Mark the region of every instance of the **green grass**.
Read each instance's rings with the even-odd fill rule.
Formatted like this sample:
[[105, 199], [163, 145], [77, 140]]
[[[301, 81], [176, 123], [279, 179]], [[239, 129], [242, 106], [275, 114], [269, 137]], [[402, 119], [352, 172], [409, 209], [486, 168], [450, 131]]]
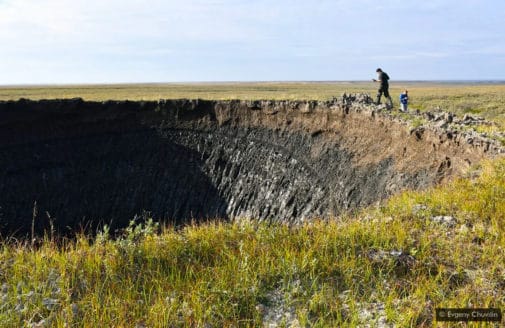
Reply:
[[[132, 327], [143, 324], [148, 327], [261, 327], [263, 316], [269, 307], [281, 306], [294, 312], [300, 324], [321, 327], [352, 326], [360, 323], [360, 310], [375, 303], [384, 305], [383, 316], [400, 327], [421, 325], [430, 326], [435, 307], [505, 307], [505, 159], [485, 163], [476, 169], [481, 172], [479, 177], [463, 179], [422, 192], [406, 192], [393, 198], [383, 205], [329, 221], [317, 221], [297, 226], [246, 221], [230, 223], [216, 222], [175, 229], [171, 226], [160, 229], [151, 220], [144, 224], [132, 224], [120, 238], [110, 238], [106, 230], [94, 240], [80, 234], [75, 240], [55, 241], [48, 237], [35, 247], [29, 242], [3, 241], [0, 254], [0, 281], [3, 285], [0, 297], [0, 327], [26, 326], [44, 319], [55, 327]], [[454, 227], [432, 222], [431, 218], [437, 215], [452, 215], [458, 220]], [[403, 263], [390, 256], [372, 256], [398, 250], [411, 259]], [[271, 298], [276, 292], [279, 296], [281, 304]]]

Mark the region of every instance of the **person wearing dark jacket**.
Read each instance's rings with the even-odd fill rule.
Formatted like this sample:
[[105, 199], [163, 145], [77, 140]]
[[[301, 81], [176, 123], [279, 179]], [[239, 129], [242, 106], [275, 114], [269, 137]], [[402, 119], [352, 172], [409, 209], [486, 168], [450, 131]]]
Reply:
[[377, 95], [377, 99], [376, 104], [380, 105], [381, 101], [381, 99], [382, 93], [388, 99], [389, 103], [389, 109], [393, 109], [393, 102], [391, 96], [390, 98], [389, 89], [389, 77], [387, 73], [383, 72], [381, 68], [377, 68], [376, 73], [377, 71], [378, 77], [377, 79], [373, 79], [374, 82], [379, 82], [380, 84]]

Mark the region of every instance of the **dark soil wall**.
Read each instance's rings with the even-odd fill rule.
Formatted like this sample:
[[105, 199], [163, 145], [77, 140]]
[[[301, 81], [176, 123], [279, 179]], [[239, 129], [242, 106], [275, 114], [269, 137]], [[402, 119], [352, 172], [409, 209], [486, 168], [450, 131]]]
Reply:
[[[35, 201], [37, 205], [36, 224], [39, 231], [48, 225], [48, 213], [61, 233], [83, 226], [91, 230], [101, 223], [112, 223], [113, 228], [124, 226], [137, 214], [148, 211], [156, 218], [178, 223], [213, 218], [228, 219], [243, 217], [271, 220], [291, 221], [336, 215], [342, 211], [371, 204], [405, 188], [424, 188], [451, 174], [458, 162], [475, 161], [485, 154], [481, 149], [463, 149], [454, 141], [444, 141], [445, 145], [435, 147], [429, 132], [422, 138], [411, 136], [405, 127], [340, 103], [247, 102], [173, 101], [147, 102], [86, 102], [74, 100], [0, 102], [0, 223], [3, 234], [29, 232]], [[418, 149], [426, 149], [426, 164], [419, 165]]]

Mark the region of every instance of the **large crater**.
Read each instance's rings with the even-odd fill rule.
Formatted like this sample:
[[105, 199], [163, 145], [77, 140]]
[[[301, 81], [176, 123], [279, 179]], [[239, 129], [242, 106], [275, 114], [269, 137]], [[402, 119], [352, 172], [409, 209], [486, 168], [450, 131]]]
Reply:
[[103, 102], [85, 102], [79, 99], [35, 101], [21, 100], [0, 103], [0, 218], [2, 233], [25, 233], [29, 231], [33, 220], [38, 230], [48, 226], [49, 215], [60, 233], [81, 227], [92, 229], [105, 222], [115, 227], [123, 226], [137, 214], [147, 211], [156, 219], [179, 223], [217, 218], [226, 219], [245, 217], [267, 220], [292, 222], [317, 217], [330, 217], [345, 211], [377, 202], [401, 190], [424, 188], [461, 172], [490, 152], [489, 145], [469, 144], [456, 134], [427, 129], [412, 129], [404, 122], [394, 119], [371, 104], [368, 97], [346, 97], [325, 102], [259, 101], [225, 101], [179, 100], [144, 102], [113, 101]]

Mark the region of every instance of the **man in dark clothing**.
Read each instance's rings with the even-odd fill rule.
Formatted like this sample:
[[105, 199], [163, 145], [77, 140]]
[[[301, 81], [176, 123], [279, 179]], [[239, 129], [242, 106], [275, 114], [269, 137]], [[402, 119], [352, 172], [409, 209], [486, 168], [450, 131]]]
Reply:
[[393, 102], [391, 96], [390, 98], [389, 89], [389, 82], [388, 84], [389, 77], [387, 73], [383, 72], [381, 68], [377, 68], [376, 72], [377, 72], [378, 76], [377, 80], [373, 79], [374, 82], [380, 82], [380, 86], [378, 90], [376, 103], [379, 104], [381, 103], [381, 99], [382, 93], [389, 101], [389, 109], [393, 109]]

